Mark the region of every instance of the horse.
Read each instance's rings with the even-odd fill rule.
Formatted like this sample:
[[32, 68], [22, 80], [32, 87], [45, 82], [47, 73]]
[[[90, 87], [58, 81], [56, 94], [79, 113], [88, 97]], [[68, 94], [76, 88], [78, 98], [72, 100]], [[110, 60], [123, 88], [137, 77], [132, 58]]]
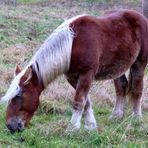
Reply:
[[[89, 94], [89, 90], [92, 84], [93, 80], [104, 80], [113, 79], [116, 93], [116, 101], [112, 113], [111, 118], [121, 119], [124, 115], [124, 108], [127, 94], [132, 102], [133, 111], [131, 116], [136, 117], [142, 117], [141, 108], [141, 97], [143, 89], [143, 83], [144, 71], [147, 64], [148, 56], [148, 20], [141, 14], [133, 10], [124, 10], [111, 11], [99, 17], [86, 15], [79, 15], [67, 20], [59, 26], [53, 32], [45, 41], [34, 55], [26, 67], [22, 71], [17, 65], [15, 71], [15, 76], [11, 83], [11, 84], [5, 95], [1, 99], [1, 101], [9, 101], [6, 113], [6, 127], [12, 132], [21, 131], [26, 128], [38, 107], [39, 105], [39, 97], [41, 93], [47, 86], [50, 83], [61, 74], [65, 74], [67, 80], [75, 90], [75, 95], [73, 101], [73, 110], [71, 119], [67, 127], [66, 131], [74, 131], [80, 129], [82, 116], [84, 113], [84, 127], [88, 130], [97, 130], [97, 125], [92, 107], [91, 100]], [[125, 74], [129, 69], [129, 78]]]

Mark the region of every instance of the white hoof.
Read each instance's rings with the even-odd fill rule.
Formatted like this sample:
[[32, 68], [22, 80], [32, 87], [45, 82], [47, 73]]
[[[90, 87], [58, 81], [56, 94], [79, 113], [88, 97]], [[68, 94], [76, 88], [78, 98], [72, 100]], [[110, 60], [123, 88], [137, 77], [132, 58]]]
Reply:
[[93, 122], [85, 124], [84, 128], [87, 130], [88, 130], [92, 131], [97, 130], [97, 127], [96, 123], [91, 123]]
[[81, 130], [80, 129], [80, 124], [75, 124], [75, 125], [71, 123], [69, 123], [66, 129], [66, 132], [73, 132]]
[[111, 116], [109, 118], [110, 120], [115, 119], [119, 120], [123, 118], [124, 114], [123, 111], [119, 111], [121, 112], [113, 112]]
[[137, 113], [133, 112], [132, 115], [133, 118], [141, 119], [142, 117], [142, 113]]

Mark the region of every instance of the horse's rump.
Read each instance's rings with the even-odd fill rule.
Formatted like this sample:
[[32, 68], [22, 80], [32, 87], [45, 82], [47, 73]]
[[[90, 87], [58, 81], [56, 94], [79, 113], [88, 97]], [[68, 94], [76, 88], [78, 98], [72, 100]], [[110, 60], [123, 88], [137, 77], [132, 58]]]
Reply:
[[102, 79], [115, 78], [123, 74], [135, 61], [140, 52], [142, 46], [144, 47], [140, 54], [145, 54], [146, 58], [148, 56], [146, 48], [146, 40], [148, 39], [147, 30], [148, 32], [147, 24], [147, 20], [140, 14], [134, 11], [124, 10], [120, 11], [112, 11], [109, 13], [105, 14], [105, 16], [96, 18], [91, 16], [83, 16], [75, 20], [71, 24], [76, 35], [73, 42], [73, 45], [71, 61], [70, 72], [84, 72], [89, 69], [93, 69], [98, 79]]

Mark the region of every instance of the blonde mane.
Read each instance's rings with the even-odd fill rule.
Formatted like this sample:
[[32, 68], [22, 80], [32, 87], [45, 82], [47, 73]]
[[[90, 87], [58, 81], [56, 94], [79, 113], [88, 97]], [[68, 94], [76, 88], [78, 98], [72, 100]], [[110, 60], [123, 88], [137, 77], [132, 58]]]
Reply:
[[32, 65], [39, 79], [41, 79], [43, 83], [44, 87], [46, 87], [49, 83], [52, 80], [57, 76], [62, 73], [66, 72], [69, 69], [71, 56], [71, 52], [74, 34], [74, 33], [70, 27], [66, 25], [65, 26], [57, 28], [51, 35], [44, 43], [36, 53], [30, 62], [29, 65]]
[[23, 71], [22, 71], [16, 76], [15, 77], [10, 86], [4, 97], [1, 98], [1, 101], [8, 101], [15, 97], [19, 92], [21, 88], [20, 89], [19, 83], [21, 78], [24, 74], [28, 67], [32, 66], [35, 71], [37, 75], [39, 80], [43, 82], [44, 87], [45, 87], [54, 79], [59, 75], [68, 71], [69, 69], [71, 57], [71, 55], [73, 40], [75, 36], [75, 34], [73, 30], [70, 26], [70, 23], [80, 17], [85, 15], [80, 15], [82, 16], [77, 16], [70, 19], [61, 24], [47, 39], [40, 48], [35, 54], [32, 59]]
[[40, 48], [36, 53], [30, 62], [29, 65], [32, 65], [40, 81], [41, 80], [43, 83], [44, 87], [45, 87], [55, 78], [59, 75], [63, 73], [68, 71], [69, 69], [70, 64], [72, 47], [73, 39], [75, 36], [75, 34], [72, 28], [68, 26], [70, 25], [70, 23], [80, 17], [84, 16], [85, 15], [80, 15], [75, 17], [74, 17], [64, 22], [51, 34]]

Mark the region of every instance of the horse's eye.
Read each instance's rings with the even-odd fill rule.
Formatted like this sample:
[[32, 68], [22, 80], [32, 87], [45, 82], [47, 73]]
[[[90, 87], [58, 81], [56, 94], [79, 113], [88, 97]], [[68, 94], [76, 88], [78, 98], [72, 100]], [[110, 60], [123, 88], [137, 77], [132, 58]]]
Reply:
[[22, 93], [19, 93], [19, 95], [18, 93], [16, 97], [21, 97], [22, 95]]
[[23, 93], [22, 88], [17, 95], [17, 97], [21, 97]]

